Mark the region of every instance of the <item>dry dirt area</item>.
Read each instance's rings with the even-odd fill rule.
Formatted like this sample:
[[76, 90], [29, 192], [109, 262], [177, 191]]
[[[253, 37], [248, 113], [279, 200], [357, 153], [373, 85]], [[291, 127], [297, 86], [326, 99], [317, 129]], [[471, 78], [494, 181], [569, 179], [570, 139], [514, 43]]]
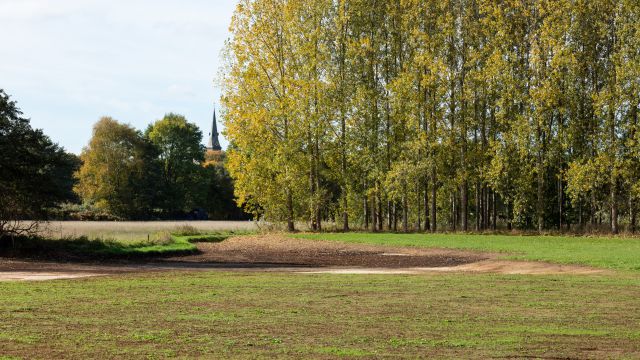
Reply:
[[303, 274], [329, 273], [334, 274], [416, 274], [446, 272], [472, 272], [514, 274], [594, 274], [606, 271], [594, 268], [533, 262], [499, 260], [498, 254], [458, 250], [387, 247], [294, 239], [275, 235], [235, 237], [220, 243], [198, 243], [199, 254], [146, 261], [126, 261], [106, 263], [70, 263], [25, 261], [0, 258], [0, 281], [65, 279], [151, 271], [184, 270], [192, 271], [205, 270], [288, 272]]

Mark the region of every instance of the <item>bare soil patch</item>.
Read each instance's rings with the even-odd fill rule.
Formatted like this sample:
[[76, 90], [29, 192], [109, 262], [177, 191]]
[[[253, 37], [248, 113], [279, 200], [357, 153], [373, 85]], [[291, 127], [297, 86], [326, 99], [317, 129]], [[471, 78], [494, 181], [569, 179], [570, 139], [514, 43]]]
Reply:
[[246, 236], [234, 237], [219, 243], [198, 243], [199, 254], [170, 258], [165, 261], [172, 262], [176, 261], [202, 263], [266, 264], [300, 266], [345, 266], [386, 268], [437, 267], [456, 266], [494, 258], [494, 254], [455, 250], [382, 247], [378, 246], [354, 244], [345, 244], [336, 242], [303, 240], [274, 235], [265, 235], [261, 236]]
[[333, 274], [418, 274], [444, 272], [498, 273], [503, 274], [595, 274], [607, 271], [586, 267], [533, 262], [499, 260], [499, 254], [447, 249], [429, 249], [402, 247], [389, 247], [296, 239], [275, 235], [234, 237], [219, 243], [198, 243], [199, 254], [143, 261], [137, 260], [88, 263], [16, 260], [0, 258], [0, 281], [69, 279], [96, 276], [114, 275], [137, 272], [179, 270], [192, 271], [204, 270], [294, 272], [304, 274], [328, 273]]

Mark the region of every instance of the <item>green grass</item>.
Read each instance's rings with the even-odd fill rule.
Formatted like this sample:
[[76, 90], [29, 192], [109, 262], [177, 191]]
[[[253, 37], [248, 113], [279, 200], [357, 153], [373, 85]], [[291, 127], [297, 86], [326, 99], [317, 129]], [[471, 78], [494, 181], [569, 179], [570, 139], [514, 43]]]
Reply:
[[504, 252], [507, 259], [543, 261], [566, 264], [579, 264], [611, 269], [639, 271], [640, 267], [640, 239], [634, 238], [569, 237], [549, 236], [474, 235], [448, 234], [432, 234], [346, 233], [327, 233], [323, 234], [307, 234], [291, 235], [297, 238], [338, 241], [349, 243], [436, 248], [468, 249], [473, 250], [496, 252]]
[[76, 257], [95, 258], [149, 257], [158, 256], [180, 255], [194, 253], [198, 250], [194, 242], [220, 242], [232, 236], [247, 234], [247, 232], [225, 231], [221, 232], [200, 234], [183, 232], [178, 234], [160, 233], [149, 236], [147, 240], [123, 241], [112, 239], [95, 238], [91, 239], [86, 237], [59, 239], [33, 238], [25, 238], [16, 240], [16, 249], [7, 248], [11, 245], [8, 241], [4, 243], [5, 250], [17, 254], [31, 256], [45, 255], [51, 257], [58, 255], [62, 258], [69, 255]]
[[640, 358], [640, 279], [633, 273], [596, 276], [529, 276], [442, 274], [411, 276], [383, 275], [315, 275], [237, 272], [175, 272], [171, 273], [151, 273], [79, 280], [29, 283], [0, 283], [0, 358], [386, 358], [494, 358]]

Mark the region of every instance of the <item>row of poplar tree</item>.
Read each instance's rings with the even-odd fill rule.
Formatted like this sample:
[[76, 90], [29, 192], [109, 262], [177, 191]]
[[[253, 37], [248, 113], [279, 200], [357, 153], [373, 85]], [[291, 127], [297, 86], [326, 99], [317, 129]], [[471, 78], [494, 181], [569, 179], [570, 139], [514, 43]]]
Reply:
[[606, 226], [615, 234], [625, 226], [634, 230], [640, 195], [640, 152], [638, 114], [640, 95], [640, 1], [630, 0], [241, 0], [233, 18], [222, 77], [227, 135], [232, 144], [228, 162], [240, 202], [255, 213], [269, 219], [287, 221], [292, 231], [296, 221], [306, 220], [314, 229], [321, 229], [323, 220], [332, 220], [345, 230], [355, 225], [377, 230], [480, 230], [501, 227], [544, 230]]

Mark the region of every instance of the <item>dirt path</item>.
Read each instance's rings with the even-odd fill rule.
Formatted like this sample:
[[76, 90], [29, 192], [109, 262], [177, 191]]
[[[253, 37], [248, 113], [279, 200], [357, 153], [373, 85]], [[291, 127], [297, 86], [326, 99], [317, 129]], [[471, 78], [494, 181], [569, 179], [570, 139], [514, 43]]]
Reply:
[[79, 263], [45, 262], [0, 259], [0, 281], [70, 279], [97, 276], [112, 276], [122, 274], [156, 271], [224, 271], [282, 272], [305, 274], [419, 274], [445, 272], [493, 273], [510, 274], [598, 274], [606, 271], [587, 267], [551, 264], [536, 262], [507, 261], [498, 259], [498, 254], [458, 250], [387, 247], [294, 239], [281, 236], [270, 235], [266, 236], [245, 236], [232, 238], [220, 243], [198, 243], [199, 254], [143, 262]]

